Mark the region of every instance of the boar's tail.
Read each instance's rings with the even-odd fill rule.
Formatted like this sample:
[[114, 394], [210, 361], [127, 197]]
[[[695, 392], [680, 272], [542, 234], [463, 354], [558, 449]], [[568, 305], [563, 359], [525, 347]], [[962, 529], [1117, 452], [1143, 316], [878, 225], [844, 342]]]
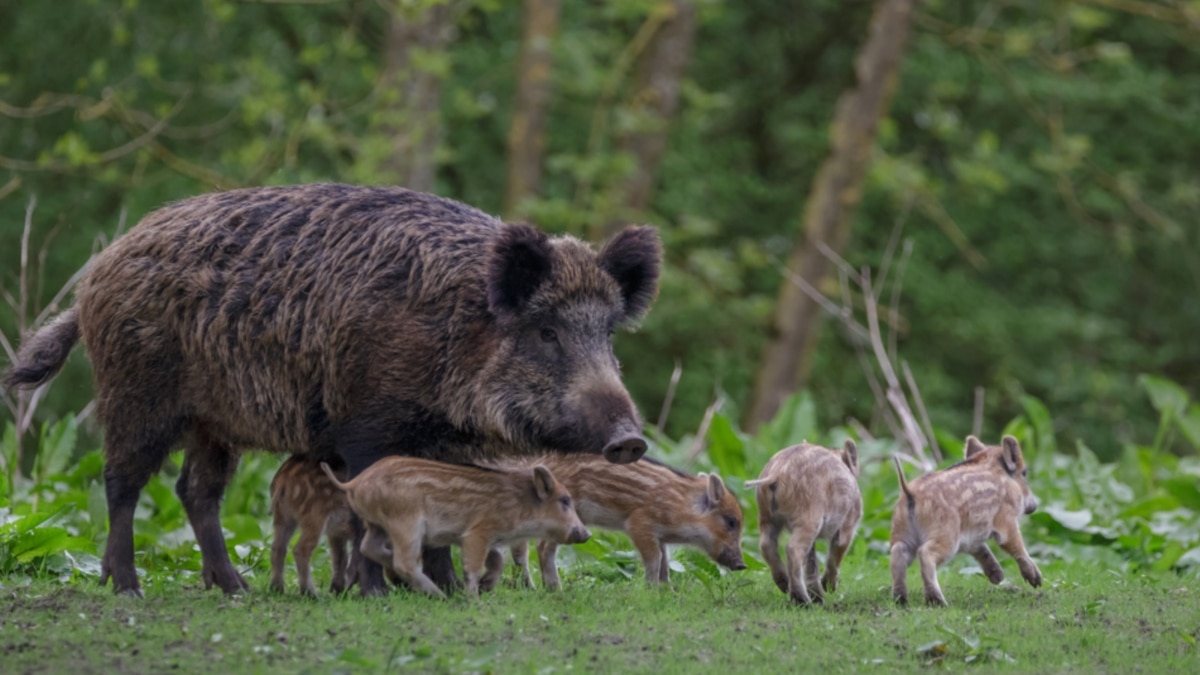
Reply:
[[59, 372], [73, 348], [80, 338], [77, 308], [73, 307], [61, 313], [35, 333], [27, 337], [21, 345], [11, 369], [3, 375], [2, 383], [5, 388], [26, 388], [39, 385], [49, 380]]
[[342, 491], [346, 491], [348, 487], [347, 483], [343, 483], [338, 480], [330, 466], [325, 462], [321, 462], [320, 467], [328, 477], [333, 484]]
[[907, 499], [911, 508], [914, 502], [914, 498], [908, 487], [902, 466], [898, 457], [893, 455], [894, 462], [899, 482], [900, 487]]

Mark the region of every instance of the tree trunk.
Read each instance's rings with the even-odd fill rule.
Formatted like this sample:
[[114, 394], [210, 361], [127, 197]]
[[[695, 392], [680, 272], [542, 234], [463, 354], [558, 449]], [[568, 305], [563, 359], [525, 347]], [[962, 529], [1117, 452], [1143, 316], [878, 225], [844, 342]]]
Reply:
[[414, 10], [396, 4], [388, 25], [380, 86], [382, 111], [380, 130], [391, 138], [392, 150], [380, 163], [381, 171], [400, 185], [416, 190], [431, 192], [435, 189], [436, 168], [435, 155], [441, 136], [440, 109], [441, 86], [448, 67], [446, 48], [455, 35], [453, 2], [442, 2], [430, 7]]
[[[815, 246], [821, 241], [840, 255], [848, 243], [852, 219], [861, 194], [879, 122], [887, 113], [899, 72], [917, 0], [881, 0], [875, 8], [866, 42], [856, 60], [857, 87], [845, 93], [838, 102], [831, 128], [831, 152], [812, 182], [804, 216], [803, 237], [791, 254], [787, 269], [819, 291], [830, 271], [831, 263]], [[805, 384], [823, 315], [820, 308], [789, 278], [783, 279], [773, 332], [758, 374], [754, 401], [746, 422], [751, 430], [772, 417], [785, 397]]]
[[669, 18], [660, 25], [639, 59], [629, 113], [637, 126], [620, 134], [617, 140], [617, 150], [634, 158], [634, 171], [619, 184], [616, 204], [621, 211], [616, 218], [606, 223], [602, 235], [606, 238], [616, 233], [628, 222], [624, 218], [634, 218], [648, 207], [652, 199], [670, 125], [678, 109], [682, 79], [692, 53], [697, 27], [696, 8], [691, 0], [669, 0]]
[[516, 98], [507, 141], [508, 162], [504, 212], [506, 219], [518, 218], [522, 201], [537, 195], [540, 185], [542, 159], [545, 146], [545, 131], [547, 108], [551, 97], [552, 43], [558, 27], [561, 0], [524, 0], [524, 24]]

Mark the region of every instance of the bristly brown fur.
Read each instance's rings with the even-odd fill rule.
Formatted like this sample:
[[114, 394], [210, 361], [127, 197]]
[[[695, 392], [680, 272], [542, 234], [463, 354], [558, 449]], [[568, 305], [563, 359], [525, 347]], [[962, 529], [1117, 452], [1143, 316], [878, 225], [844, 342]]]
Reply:
[[937, 579], [937, 568], [959, 552], [966, 552], [975, 558], [990, 581], [996, 585], [1005, 578], [1002, 569], [987, 545], [988, 538], [992, 538], [1017, 561], [1022, 577], [1034, 587], [1041, 584], [1041, 573], [1026, 551], [1019, 527], [1018, 517], [1035, 511], [1037, 502], [1028, 485], [1024, 460], [1016, 439], [1005, 435], [1000, 446], [985, 446], [971, 435], [964, 448], [964, 460], [946, 469], [926, 474], [907, 484], [898, 460], [896, 466], [902, 494], [895, 507], [892, 522], [890, 566], [893, 578], [893, 595], [898, 602], [907, 603], [907, 570], [915, 558], [919, 559], [926, 601], [934, 605], [945, 605], [946, 601]]
[[[90, 355], [96, 383], [96, 416], [105, 429], [106, 477], [111, 529], [101, 571], [118, 592], [140, 594], [132, 553], [133, 513], [140, 491], [173, 447], [185, 446], [184, 469], [178, 487], [205, 561], [205, 583], [233, 593], [248, 587], [229, 561], [219, 521], [220, 497], [243, 449], [343, 458], [352, 477], [383, 455], [400, 454], [460, 462], [554, 451], [604, 453], [614, 460], [631, 461], [645, 451], [639, 414], [621, 382], [609, 336], [614, 327], [638, 321], [656, 290], [661, 246], [652, 230], [636, 228], [599, 252], [572, 237], [549, 237], [528, 226], [512, 226], [461, 203], [399, 188], [320, 184], [227, 191], [182, 200], [151, 213], [94, 259], [78, 285], [75, 305], [27, 340], [7, 381], [17, 385], [36, 384], [54, 375], [79, 337]], [[363, 592], [381, 589], [378, 569], [367, 566]], [[443, 557], [440, 574], [452, 575]]]

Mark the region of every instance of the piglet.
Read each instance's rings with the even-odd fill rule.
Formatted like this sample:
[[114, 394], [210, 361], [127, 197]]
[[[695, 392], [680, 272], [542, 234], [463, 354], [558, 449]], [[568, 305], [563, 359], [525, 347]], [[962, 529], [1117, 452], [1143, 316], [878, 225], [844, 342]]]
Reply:
[[[840, 564], [853, 539], [862, 514], [862, 499], [856, 480], [859, 471], [856, 445], [848, 439], [842, 449], [834, 450], [806, 443], [786, 448], [775, 454], [763, 469], [758, 479], [746, 482], [746, 487], [755, 487], [759, 513], [761, 551], [770, 568], [776, 585], [795, 602], [807, 606], [814, 601], [823, 602], [823, 588], [831, 592], [836, 590]], [[818, 584], [819, 567], [815, 546], [817, 539], [829, 540], [825, 573]], [[784, 529], [792, 533], [786, 549], [787, 563], [786, 569], [779, 555], [779, 536]]]
[[[536, 460], [550, 467], [575, 497], [580, 518], [585, 525], [628, 533], [644, 564], [646, 579], [652, 584], [669, 582], [668, 544], [681, 544], [700, 548], [716, 562], [732, 570], [746, 569], [740, 545], [743, 523], [741, 507], [718, 475], [702, 473], [694, 476], [660, 462], [645, 458], [631, 464], [613, 464], [594, 454], [546, 455]], [[555, 561], [557, 542], [543, 538], [537, 545], [543, 582], [548, 589], [559, 589], [561, 585]], [[528, 547], [523, 541], [511, 551], [526, 585], [531, 585], [527, 559]]]
[[1000, 446], [984, 446], [974, 435], [967, 438], [963, 461], [942, 470], [926, 474], [908, 484], [898, 459], [895, 464], [902, 492], [892, 518], [890, 566], [893, 578], [892, 591], [897, 603], [907, 603], [906, 573], [914, 558], [919, 559], [926, 601], [932, 605], [947, 605], [937, 579], [937, 568], [959, 552], [967, 552], [975, 558], [990, 581], [996, 585], [1004, 579], [1004, 573], [986, 542], [991, 537], [1016, 560], [1023, 578], [1035, 588], [1043, 581], [1040, 571], [1025, 549], [1018, 522], [1019, 515], [1033, 513], [1039, 505], [1027, 482], [1027, 469], [1017, 439], [1005, 435]]
[[393, 456], [379, 460], [349, 482], [340, 482], [325, 463], [321, 465], [332, 482], [345, 492], [351, 509], [363, 520], [368, 529], [360, 548], [363, 555], [388, 569], [415, 590], [439, 597], [445, 596], [421, 568], [421, 548], [461, 545], [463, 569], [468, 593], [477, 597], [486, 571], [491, 580], [497, 554], [493, 549], [536, 538], [565, 543], [582, 543], [591, 536], [578, 517], [571, 494], [544, 465], [521, 470], [449, 464], [416, 458]]
[[331, 591], [339, 593], [345, 590], [352, 581], [347, 578], [347, 547], [353, 540], [354, 534], [350, 521], [350, 510], [344, 495], [321, 470], [317, 460], [305, 455], [292, 455], [280, 468], [271, 482], [270, 489], [274, 528], [274, 538], [272, 543], [270, 589], [279, 592], [284, 591], [284, 570], [288, 546], [298, 526], [301, 533], [293, 552], [302, 594], [316, 596], [311, 567], [311, 558], [323, 531], [328, 541], [332, 571]]

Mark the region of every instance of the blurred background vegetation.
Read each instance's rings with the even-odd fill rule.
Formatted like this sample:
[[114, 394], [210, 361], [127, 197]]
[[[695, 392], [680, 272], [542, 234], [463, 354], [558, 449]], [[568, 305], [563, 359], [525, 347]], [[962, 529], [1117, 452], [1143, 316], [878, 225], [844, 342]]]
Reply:
[[[892, 353], [910, 366], [934, 426], [959, 439], [972, 429], [977, 387], [987, 392], [979, 425], [991, 443], [1033, 396], [1054, 412], [1052, 433], [1063, 448], [1082, 441], [1104, 460], [1162, 427], [1138, 376], [1163, 376], [1193, 390], [1200, 371], [1200, 167], [1200, 3], [1195, 0], [971, 0], [880, 3], [879, 42], [899, 41], [902, 59], [872, 61], [867, 49], [876, 3], [864, 0], [258, 0], [0, 2], [0, 209], [0, 284], [15, 307], [0, 311], [0, 331], [14, 340], [96, 248], [165, 202], [220, 188], [319, 181], [407, 185], [598, 242], [625, 221], [659, 225], [669, 258], [659, 300], [639, 332], [616, 338], [627, 383], [651, 423], [671, 399], [664, 432], [675, 439], [696, 430], [713, 400], [724, 399], [723, 415], [750, 429], [771, 416], [770, 397], [806, 387], [822, 429], [847, 424], [885, 436], [890, 412], [870, 385], [862, 336], [838, 321], [805, 320], [795, 333], [780, 328], [794, 298], [785, 266], [813, 258], [813, 205], [831, 149], [831, 129], [857, 130], [861, 176], [831, 193], [846, 206], [812, 285], [838, 307], [864, 308], [863, 290], [843, 281], [857, 269], [891, 270], [880, 316]], [[78, 349], [25, 428], [85, 408], [92, 395], [86, 356]], [[840, 120], [876, 75], [873, 115], [846, 126]], [[916, 5], [898, 19], [883, 16], [883, 6]], [[771, 349], [794, 357], [781, 373]]]

